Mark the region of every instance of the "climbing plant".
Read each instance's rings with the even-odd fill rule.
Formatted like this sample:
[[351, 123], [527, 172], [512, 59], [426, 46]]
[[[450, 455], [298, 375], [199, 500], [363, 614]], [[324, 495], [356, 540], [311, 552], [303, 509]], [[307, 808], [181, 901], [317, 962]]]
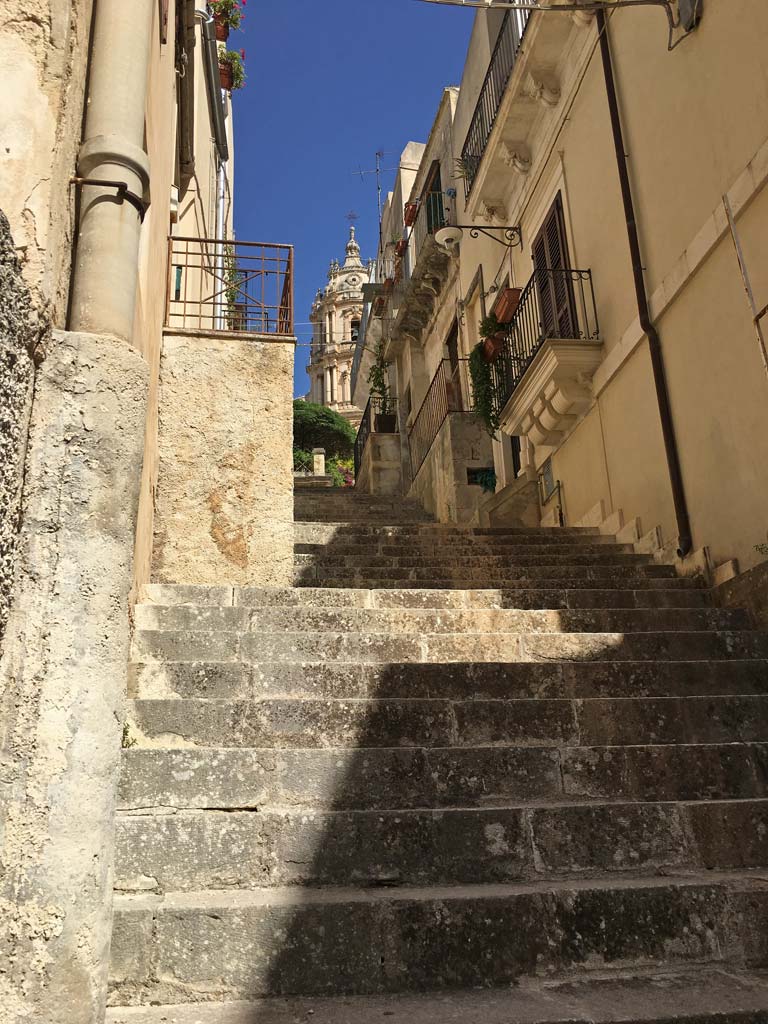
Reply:
[[377, 412], [386, 415], [391, 412], [391, 398], [388, 374], [389, 364], [384, 357], [384, 345], [383, 341], [377, 344], [374, 355], [374, 361], [370, 369], [367, 380], [371, 398], [377, 400]]
[[496, 406], [490, 365], [485, 358], [484, 346], [481, 341], [474, 347], [469, 357], [469, 367], [474, 399], [474, 412], [482, 422], [491, 437], [495, 438], [500, 425]]

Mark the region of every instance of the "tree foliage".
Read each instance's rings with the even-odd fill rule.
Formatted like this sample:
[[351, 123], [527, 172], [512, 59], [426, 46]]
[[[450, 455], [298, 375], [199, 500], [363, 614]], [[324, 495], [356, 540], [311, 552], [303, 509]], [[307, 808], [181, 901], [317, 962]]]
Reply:
[[328, 457], [348, 458], [353, 452], [356, 435], [354, 428], [338, 413], [324, 406], [299, 399], [294, 401], [294, 415], [293, 442], [294, 448], [310, 451], [314, 448], [324, 448]]

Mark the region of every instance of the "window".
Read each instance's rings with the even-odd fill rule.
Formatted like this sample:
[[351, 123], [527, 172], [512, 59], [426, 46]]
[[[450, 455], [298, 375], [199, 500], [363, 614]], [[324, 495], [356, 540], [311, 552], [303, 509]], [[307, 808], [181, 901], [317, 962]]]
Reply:
[[559, 192], [532, 244], [533, 263], [536, 273], [543, 331], [546, 337], [572, 338], [578, 335], [572, 284], [569, 272], [569, 260], [561, 195]]
[[360, 325], [361, 321], [357, 318], [351, 320], [350, 330], [351, 336], [351, 340], [356, 343], [359, 337]]

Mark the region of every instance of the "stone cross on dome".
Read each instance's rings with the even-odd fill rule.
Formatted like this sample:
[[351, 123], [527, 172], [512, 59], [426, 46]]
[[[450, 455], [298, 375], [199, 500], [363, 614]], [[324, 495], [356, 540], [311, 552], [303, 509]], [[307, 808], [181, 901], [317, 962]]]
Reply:
[[350, 237], [346, 247], [346, 256], [344, 268], [355, 267], [362, 267], [361, 252], [360, 247], [355, 238], [355, 228], [353, 224], [350, 228]]

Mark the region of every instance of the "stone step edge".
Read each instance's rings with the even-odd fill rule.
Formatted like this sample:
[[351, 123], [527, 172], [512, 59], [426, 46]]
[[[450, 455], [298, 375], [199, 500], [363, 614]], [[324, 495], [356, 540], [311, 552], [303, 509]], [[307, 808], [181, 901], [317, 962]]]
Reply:
[[469, 902], [491, 898], [509, 898], [566, 891], [576, 893], [589, 890], [612, 891], [680, 888], [728, 889], [741, 892], [768, 890], [768, 877], [763, 869], [749, 871], [672, 871], [662, 876], [635, 876], [628, 878], [600, 875], [588, 879], [536, 880], [527, 882], [416, 886], [404, 886], [389, 888], [286, 886], [246, 889], [173, 891], [164, 893], [115, 894], [115, 910], [182, 911], [189, 909], [218, 909], [239, 912], [254, 907], [275, 905], [305, 907], [309, 905], [324, 905], [360, 903], [414, 902], [436, 900], [443, 902]]
[[[657, 809], [720, 808], [736, 806], [759, 809], [764, 807], [768, 810], [768, 794], [764, 797], [738, 797], [691, 799], [641, 800], [635, 801], [588, 797], [577, 799], [529, 800], [510, 800], [490, 806], [466, 805], [400, 807], [335, 809], [317, 809], [310, 812], [313, 818], [342, 818], [349, 817], [377, 819], [387, 815], [398, 817], [432, 815], [442, 817], [461, 814], [486, 815], [504, 812], [568, 811], [578, 809], [614, 810], [618, 813], [627, 813], [639, 809]], [[256, 820], [265, 816], [295, 817], [304, 820], [308, 814], [307, 810], [290, 804], [272, 804], [260, 809], [216, 807], [212, 808], [159, 806], [131, 809], [122, 807], [116, 810], [116, 819], [131, 820], [146, 818], [204, 818], [209, 815], [219, 815], [227, 820], [239, 817]]]
[[712, 964], [699, 967], [623, 970], [587, 977], [583, 973], [549, 977], [544, 981], [527, 980], [513, 989], [465, 990], [383, 996], [271, 998], [252, 1002], [202, 1003], [145, 1007], [114, 1007], [107, 1010], [106, 1024], [256, 1024], [289, 1024], [310, 1019], [314, 1024], [357, 1024], [387, 1020], [391, 1024], [519, 1024], [614, 1024], [619, 1020], [626, 1024], [688, 1024], [759, 1024], [768, 1009], [768, 979], [765, 973]]

